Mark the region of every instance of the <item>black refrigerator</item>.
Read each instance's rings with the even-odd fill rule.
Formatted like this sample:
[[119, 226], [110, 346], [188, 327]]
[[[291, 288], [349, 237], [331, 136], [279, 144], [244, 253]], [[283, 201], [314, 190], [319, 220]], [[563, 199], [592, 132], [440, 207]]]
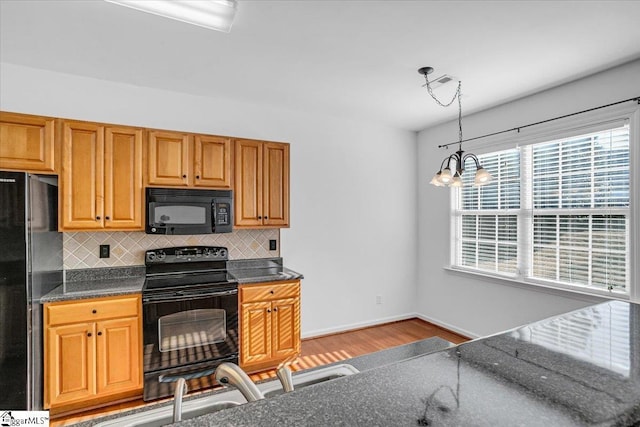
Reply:
[[62, 233], [57, 232], [57, 209], [58, 189], [56, 176], [34, 175], [25, 173], [0, 171], [0, 410], [42, 410], [43, 401], [43, 360], [42, 307], [39, 301], [41, 297], [62, 283]]

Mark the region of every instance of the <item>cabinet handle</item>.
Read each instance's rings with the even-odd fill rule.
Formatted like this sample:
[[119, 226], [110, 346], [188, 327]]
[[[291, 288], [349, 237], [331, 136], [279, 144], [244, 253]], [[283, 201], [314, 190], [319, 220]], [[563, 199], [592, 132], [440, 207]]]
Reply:
[[90, 332], [86, 334], [88, 335], [86, 336], [91, 337], [92, 335], [92, 333]]
[[94, 308], [92, 311], [93, 314], [96, 314], [97, 312], [96, 308], [95, 310]]
[[102, 335], [102, 332], [98, 332], [97, 335], [100, 336]]

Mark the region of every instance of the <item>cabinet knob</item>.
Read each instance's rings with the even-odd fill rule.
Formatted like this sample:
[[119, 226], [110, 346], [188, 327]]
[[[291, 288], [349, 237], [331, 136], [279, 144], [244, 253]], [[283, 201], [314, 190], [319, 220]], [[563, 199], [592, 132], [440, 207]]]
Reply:
[[262, 219], [262, 216], [258, 216], [258, 219]]
[[97, 312], [96, 308], [95, 310], [94, 308], [92, 311], [93, 314], [96, 314]]
[[273, 309], [275, 313], [276, 312], [278, 311], [278, 308], [277, 307]]
[[271, 309], [267, 309], [267, 313], [270, 313], [271, 311]]
[[182, 178], [186, 178], [187, 176], [186, 175], [182, 175]]
[[105, 220], [110, 220], [110, 218], [111, 217], [107, 216], [106, 215]]
[[96, 220], [100, 220], [102, 218], [100, 216], [96, 216]]
[[274, 294], [274, 290], [270, 290], [270, 294]]
[[86, 334], [88, 335], [86, 336], [91, 337], [92, 335], [92, 333], [90, 332]]
[[96, 334], [99, 336], [103, 335], [102, 334], [102, 332], [100, 331]]
[[265, 216], [264, 219], [268, 219], [268, 216]]
[[198, 175], [197, 174], [196, 179], [200, 179], [200, 176]]

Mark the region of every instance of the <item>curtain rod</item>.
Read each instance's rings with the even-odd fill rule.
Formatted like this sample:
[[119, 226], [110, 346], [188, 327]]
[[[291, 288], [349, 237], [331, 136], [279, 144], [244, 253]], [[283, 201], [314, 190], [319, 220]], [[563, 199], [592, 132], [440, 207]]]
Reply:
[[612, 103], [569, 114], [564, 115], [549, 119], [525, 125], [519, 126], [509, 129], [492, 133], [487, 134], [480, 136], [450, 143], [439, 145], [438, 148], [448, 147], [449, 145], [453, 145], [501, 134], [514, 131], [520, 132], [521, 129], [524, 128], [541, 124], [589, 112], [600, 109], [609, 107], [628, 102], [632, 101], [636, 101], [640, 105], [640, 97], [635, 97], [624, 100]]

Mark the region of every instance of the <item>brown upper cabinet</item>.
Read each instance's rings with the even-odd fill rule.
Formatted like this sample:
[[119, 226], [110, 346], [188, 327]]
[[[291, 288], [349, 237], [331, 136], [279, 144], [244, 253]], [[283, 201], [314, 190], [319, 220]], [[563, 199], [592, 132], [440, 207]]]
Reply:
[[55, 137], [56, 127], [56, 120], [52, 118], [5, 112], [0, 112], [0, 169], [16, 170], [41, 173], [56, 173]]
[[229, 138], [218, 136], [201, 135], [176, 132], [150, 130], [148, 134], [147, 163], [147, 185], [152, 186], [207, 187], [222, 188], [231, 188], [231, 142]]
[[234, 183], [235, 191], [235, 226], [241, 228], [282, 227], [289, 227], [289, 144], [240, 139], [235, 141], [235, 179]]
[[96, 123], [69, 121], [63, 121], [63, 139], [61, 180], [60, 229], [65, 231], [74, 230], [143, 230], [142, 203], [142, 168], [143, 130], [138, 128], [107, 126]]

